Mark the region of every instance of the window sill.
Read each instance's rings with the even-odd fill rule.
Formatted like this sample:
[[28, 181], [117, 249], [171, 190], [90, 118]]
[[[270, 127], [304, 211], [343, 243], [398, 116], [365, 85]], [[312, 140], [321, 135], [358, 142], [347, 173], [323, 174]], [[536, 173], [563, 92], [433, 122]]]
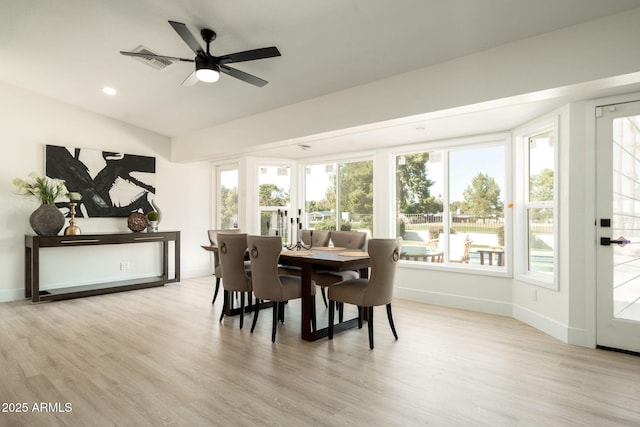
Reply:
[[399, 268], [446, 272], [464, 274], [469, 274], [485, 276], [489, 276], [507, 278], [513, 278], [512, 274], [508, 271], [507, 267], [497, 267], [468, 264], [457, 264], [453, 263], [447, 264], [433, 263], [401, 260], [399, 263]]

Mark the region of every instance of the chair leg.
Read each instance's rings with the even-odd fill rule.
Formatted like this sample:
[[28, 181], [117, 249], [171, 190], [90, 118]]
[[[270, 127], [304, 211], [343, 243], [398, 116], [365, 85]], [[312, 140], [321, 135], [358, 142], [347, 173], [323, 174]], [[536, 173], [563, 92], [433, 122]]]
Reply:
[[369, 341], [370, 349], [373, 349], [374, 347], [373, 325], [373, 307], [368, 307], [368, 329]]
[[328, 307], [327, 299], [326, 296], [325, 287], [323, 286], [321, 286], [321, 292], [323, 300], [325, 307]]
[[386, 305], [386, 307], [387, 315], [390, 326], [394, 336], [397, 341], [398, 339], [398, 335], [397, 335], [393, 320], [392, 314], [391, 303], [390, 303]]
[[254, 330], [257, 322], [260, 306], [260, 301], [257, 297], [256, 299], [256, 305], [251, 329], [251, 333], [253, 333]]
[[272, 331], [272, 342], [274, 343], [275, 341], [277, 326], [279, 315], [280, 302], [274, 302], [273, 307]]
[[341, 323], [343, 322], [344, 314], [344, 304], [345, 303], [342, 302], [338, 303], [338, 309], [339, 319], [339, 323]]
[[328, 328], [328, 338], [329, 340], [333, 339], [334, 323], [335, 302], [333, 300], [329, 300], [328, 307], [329, 311]]
[[278, 318], [281, 323], [284, 323], [285, 321], [285, 302], [280, 302], [276, 304], [280, 305], [279, 306], [279, 309], [278, 314], [279, 314]]
[[244, 314], [245, 304], [245, 294], [244, 292], [240, 292], [240, 305], [241, 303], [240, 312], [240, 322], [239, 329], [242, 329], [243, 327]]
[[227, 310], [228, 298], [228, 291], [224, 290], [223, 293], [223, 305], [221, 315], [219, 321], [220, 322], [222, 321], [226, 310]]
[[361, 329], [363, 324], [363, 316], [362, 311], [363, 313], [363, 307], [361, 306], [357, 306], [358, 312], [358, 328]]
[[220, 285], [220, 278], [218, 277], [216, 277], [216, 283], [213, 297], [212, 302], [212, 304], [214, 304], [217, 297]]

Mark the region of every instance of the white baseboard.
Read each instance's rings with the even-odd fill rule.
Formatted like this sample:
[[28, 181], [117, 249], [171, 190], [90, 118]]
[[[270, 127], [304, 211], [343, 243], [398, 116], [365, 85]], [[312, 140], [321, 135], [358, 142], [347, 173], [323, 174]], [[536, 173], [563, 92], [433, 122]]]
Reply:
[[198, 268], [190, 269], [184, 270], [186, 269], [181, 269], [181, 278], [189, 278], [202, 277], [209, 276], [213, 274], [212, 269], [211, 267], [207, 267], [205, 268]]
[[581, 331], [574, 328], [572, 332], [567, 325], [537, 313], [519, 305], [513, 305], [513, 317], [516, 319], [528, 324], [537, 329], [565, 343], [586, 346], [586, 331]]
[[8, 302], [21, 300], [25, 299], [24, 294], [24, 288], [17, 289], [0, 289], [0, 302]]
[[463, 309], [493, 314], [510, 317], [512, 316], [512, 307], [510, 303], [485, 299], [427, 291], [398, 287], [394, 288], [394, 296], [404, 299], [438, 305]]

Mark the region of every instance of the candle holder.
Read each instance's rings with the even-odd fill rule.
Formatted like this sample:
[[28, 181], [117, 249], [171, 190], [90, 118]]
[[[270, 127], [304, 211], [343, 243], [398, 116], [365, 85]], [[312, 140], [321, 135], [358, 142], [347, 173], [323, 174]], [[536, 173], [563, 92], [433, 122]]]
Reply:
[[75, 210], [77, 203], [73, 202], [69, 202], [70, 210], [70, 217], [69, 226], [65, 228], [64, 233], [64, 235], [80, 235], [81, 233], [81, 229], [76, 224], [75, 216], [76, 212]]
[[283, 247], [289, 250], [307, 250], [311, 248], [311, 245], [307, 246], [302, 243], [301, 236], [302, 232], [301, 211], [299, 208], [298, 213], [298, 217], [296, 217], [294, 225], [294, 217], [290, 218], [290, 234], [288, 234], [289, 228], [287, 225], [287, 211], [283, 211], [278, 210], [278, 229], [276, 232], [276, 236], [280, 231], [284, 242], [285, 240], [289, 242], [289, 244], [283, 243]]

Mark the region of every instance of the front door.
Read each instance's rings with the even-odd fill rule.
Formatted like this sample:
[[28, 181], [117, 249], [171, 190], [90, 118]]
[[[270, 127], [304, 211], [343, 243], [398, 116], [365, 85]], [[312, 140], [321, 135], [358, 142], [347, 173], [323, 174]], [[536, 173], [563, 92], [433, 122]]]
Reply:
[[640, 101], [604, 106], [596, 108], [597, 182], [597, 277], [597, 327], [596, 342], [598, 346], [625, 350], [640, 353]]

